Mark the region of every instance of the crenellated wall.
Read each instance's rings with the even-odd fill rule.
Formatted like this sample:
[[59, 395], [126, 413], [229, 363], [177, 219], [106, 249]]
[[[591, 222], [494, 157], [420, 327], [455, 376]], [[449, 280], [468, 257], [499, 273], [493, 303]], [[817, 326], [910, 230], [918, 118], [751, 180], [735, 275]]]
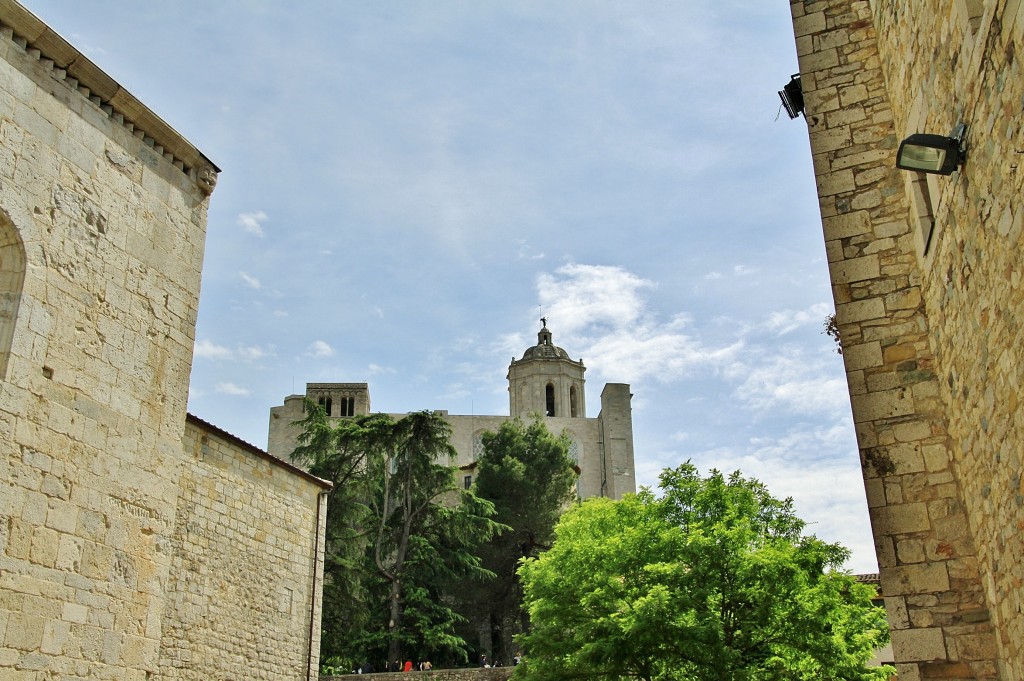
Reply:
[[[1022, 486], [1024, 430], [1018, 394], [1024, 378], [1020, 236], [1024, 222], [1020, 161], [1024, 159], [1024, 78], [1017, 58], [1024, 44], [1024, 11], [1020, 2], [968, 0], [908, 2], [831, 0], [812, 2], [791, 2], [825, 240], [872, 523], [900, 679], [1023, 679], [1024, 490]], [[968, 125], [968, 158], [962, 169], [948, 177], [896, 170], [895, 155], [899, 141], [914, 132], [948, 134], [960, 121]]]

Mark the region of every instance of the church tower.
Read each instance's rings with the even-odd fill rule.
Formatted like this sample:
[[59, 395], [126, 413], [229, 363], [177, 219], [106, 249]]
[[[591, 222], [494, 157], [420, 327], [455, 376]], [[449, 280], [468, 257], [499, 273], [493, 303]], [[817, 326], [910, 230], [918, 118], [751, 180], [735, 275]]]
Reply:
[[511, 415], [525, 418], [537, 413], [550, 417], [573, 418], [585, 418], [584, 367], [582, 360], [573, 361], [565, 350], [553, 344], [551, 331], [546, 326], [546, 318], [542, 318], [542, 328], [539, 332], [537, 345], [527, 349], [520, 361], [513, 358], [508, 371]]

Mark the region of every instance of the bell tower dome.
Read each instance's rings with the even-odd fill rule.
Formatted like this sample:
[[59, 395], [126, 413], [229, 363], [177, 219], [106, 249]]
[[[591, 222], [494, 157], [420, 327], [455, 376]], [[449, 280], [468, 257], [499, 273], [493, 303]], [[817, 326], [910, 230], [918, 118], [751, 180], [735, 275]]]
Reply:
[[585, 368], [582, 361], [573, 361], [566, 351], [554, 345], [551, 332], [546, 325], [547, 319], [542, 317], [542, 328], [538, 333], [538, 344], [527, 349], [520, 360], [513, 358], [508, 371], [510, 402], [510, 415], [524, 417], [537, 413], [550, 417], [585, 418], [584, 377]]

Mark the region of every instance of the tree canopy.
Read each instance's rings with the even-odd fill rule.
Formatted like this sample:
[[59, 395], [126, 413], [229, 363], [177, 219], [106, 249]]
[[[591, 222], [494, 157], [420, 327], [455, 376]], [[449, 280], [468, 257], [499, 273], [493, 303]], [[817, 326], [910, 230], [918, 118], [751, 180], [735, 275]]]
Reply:
[[552, 434], [540, 417], [527, 423], [517, 418], [503, 423], [496, 431], [484, 433], [474, 489], [478, 496], [494, 504], [496, 521], [509, 527], [506, 531], [494, 537], [480, 548], [483, 565], [497, 576], [470, 594], [467, 615], [478, 628], [482, 625], [491, 630], [491, 658], [508, 662], [516, 651], [513, 635], [525, 628], [522, 606], [522, 591], [516, 571], [521, 558], [537, 556], [551, 545], [557, 520], [572, 501], [577, 474], [569, 457], [569, 437]]
[[491, 574], [481, 565], [477, 547], [503, 528], [493, 520], [494, 505], [455, 485], [455, 470], [447, 464], [452, 451], [449, 425], [439, 413], [415, 412], [397, 421], [382, 413], [332, 421], [320, 406], [307, 399], [303, 431], [292, 458], [309, 466], [309, 471], [336, 483], [328, 501], [322, 646], [323, 658], [340, 657], [352, 666], [371, 659], [380, 661], [430, 656], [455, 661], [466, 660], [465, 643], [454, 631], [460, 617], [445, 599], [444, 588], [452, 582], [486, 578]]
[[874, 588], [839, 570], [849, 553], [839, 545], [802, 534], [806, 524], [793, 513], [791, 500], [775, 500], [761, 483], [734, 473], [726, 477], [714, 470], [703, 480], [694, 466], [689, 463], [661, 473], [661, 498], [646, 490], [618, 501], [591, 499], [566, 514], [557, 527], [553, 548], [519, 567], [532, 629], [521, 637], [527, 657], [516, 676], [531, 681], [574, 679], [619, 679], [711, 681], [856, 680], [886, 679], [892, 668], [868, 668], [865, 663], [889, 638], [884, 612], [871, 604]]

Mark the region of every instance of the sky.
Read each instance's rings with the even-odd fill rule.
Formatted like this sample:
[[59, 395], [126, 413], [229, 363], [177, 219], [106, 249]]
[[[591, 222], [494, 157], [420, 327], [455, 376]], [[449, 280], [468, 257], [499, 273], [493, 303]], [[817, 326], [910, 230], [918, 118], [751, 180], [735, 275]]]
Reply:
[[638, 485], [656, 486], [660, 470], [685, 462], [759, 478], [777, 497], [791, 496], [809, 531], [850, 548], [853, 572], [877, 571], [842, 363], [822, 325], [833, 310], [805, 122], [781, 111], [777, 92], [798, 69], [788, 4], [761, 0], [511, 1], [191, 0], [22, 0], [24, 4], [200, 149], [222, 169], [211, 203], [189, 404], [190, 412], [260, 447], [266, 447], [270, 409], [311, 382], [369, 382], [373, 411], [447, 410], [453, 414], [508, 414], [507, 366], [534, 343], [544, 315], [557, 344], [587, 365], [587, 401], [594, 417], [606, 382], [630, 383]]

